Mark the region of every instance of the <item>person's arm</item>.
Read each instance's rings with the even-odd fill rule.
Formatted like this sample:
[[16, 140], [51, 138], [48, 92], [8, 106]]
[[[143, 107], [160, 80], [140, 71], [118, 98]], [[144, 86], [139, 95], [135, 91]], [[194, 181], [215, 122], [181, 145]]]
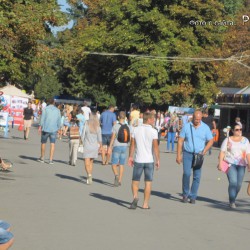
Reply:
[[155, 156], [155, 166], [157, 170], [160, 168], [160, 156], [158, 143], [158, 139], [154, 139], [153, 142], [153, 148]]
[[206, 154], [209, 149], [213, 146], [214, 141], [213, 137], [211, 140], [209, 140], [204, 149], [202, 153], [204, 156]]
[[184, 138], [180, 137], [179, 137], [177, 145], [177, 155], [176, 160], [177, 164], [181, 164], [182, 162], [182, 151], [184, 140]]
[[212, 125], [213, 123], [213, 129], [216, 129], [216, 123], [213, 119]]
[[132, 136], [130, 144], [129, 153], [128, 165], [131, 167], [133, 167], [134, 163], [134, 158], [133, 160], [135, 149], [135, 143], [136, 143], [134, 138]]
[[40, 125], [38, 129], [39, 132], [41, 132], [44, 124], [44, 121], [46, 113], [46, 109], [44, 109], [41, 116]]
[[111, 137], [110, 144], [108, 148], [108, 154], [111, 155], [114, 142], [116, 137], [116, 133], [114, 132], [113, 132]]

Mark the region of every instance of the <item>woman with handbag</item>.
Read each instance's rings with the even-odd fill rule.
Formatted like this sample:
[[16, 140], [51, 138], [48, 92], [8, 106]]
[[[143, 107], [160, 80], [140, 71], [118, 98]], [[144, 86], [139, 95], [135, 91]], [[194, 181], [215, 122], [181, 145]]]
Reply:
[[[246, 137], [242, 136], [242, 128], [239, 124], [235, 123], [231, 128], [232, 135], [225, 139], [224, 140], [221, 146], [221, 152], [220, 150], [218, 169], [220, 171], [225, 171], [227, 175], [229, 183], [228, 191], [229, 195], [229, 206], [234, 209], [236, 206], [235, 201], [238, 194], [241, 188], [245, 172], [245, 169], [248, 165], [248, 161], [250, 164], [250, 146], [249, 141]], [[223, 167], [223, 163], [225, 166], [225, 163], [228, 163], [229, 168], [226, 172]]]
[[96, 114], [91, 113], [89, 120], [85, 123], [85, 127], [84, 128], [85, 132], [82, 135], [82, 139], [84, 147], [83, 157], [85, 165], [85, 169], [87, 174], [87, 182], [85, 182], [89, 185], [92, 184], [92, 179], [93, 163], [94, 159], [98, 158], [98, 154], [102, 149], [102, 142], [101, 129], [100, 125], [99, 120]]

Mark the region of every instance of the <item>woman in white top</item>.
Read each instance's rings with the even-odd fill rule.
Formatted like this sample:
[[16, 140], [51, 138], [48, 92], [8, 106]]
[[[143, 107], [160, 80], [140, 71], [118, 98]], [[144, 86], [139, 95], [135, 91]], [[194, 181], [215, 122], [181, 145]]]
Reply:
[[222, 144], [220, 153], [219, 157], [219, 161], [218, 170], [222, 171], [222, 162], [223, 160], [229, 163], [230, 168], [227, 174], [229, 185], [228, 189], [230, 206], [232, 208], [236, 208], [235, 201], [238, 194], [241, 188], [242, 182], [244, 177], [246, 165], [249, 169], [250, 157], [250, 147], [249, 140], [245, 137], [242, 136], [242, 127], [236, 123], [231, 127], [233, 135], [225, 139]]

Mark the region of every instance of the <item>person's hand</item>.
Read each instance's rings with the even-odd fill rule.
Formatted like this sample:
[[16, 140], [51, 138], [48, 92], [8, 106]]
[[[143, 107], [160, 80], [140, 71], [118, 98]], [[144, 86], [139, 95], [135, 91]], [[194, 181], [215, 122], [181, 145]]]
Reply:
[[156, 170], [159, 170], [160, 166], [160, 161], [159, 160], [157, 161], [156, 162], [155, 164]]
[[109, 147], [107, 151], [107, 154], [110, 155], [112, 154], [112, 147]]
[[182, 162], [182, 156], [181, 155], [177, 155], [176, 159], [176, 163], [179, 164], [183, 163]]
[[42, 132], [42, 128], [43, 127], [39, 126], [38, 131], [40, 134]]
[[217, 167], [218, 170], [221, 171], [222, 171], [221, 163], [219, 163]]
[[102, 149], [101, 145], [98, 150], [98, 154], [102, 154], [103, 147]]
[[133, 167], [134, 166], [134, 162], [133, 157], [129, 157], [128, 160], [128, 165], [129, 167]]

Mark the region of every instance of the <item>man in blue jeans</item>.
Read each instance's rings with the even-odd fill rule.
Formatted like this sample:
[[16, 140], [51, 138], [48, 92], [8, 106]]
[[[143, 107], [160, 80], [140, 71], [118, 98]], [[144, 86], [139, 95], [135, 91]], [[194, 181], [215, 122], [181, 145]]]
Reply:
[[[144, 209], [149, 209], [149, 201], [151, 192], [153, 176], [154, 169], [154, 165], [158, 171], [160, 164], [160, 157], [158, 143], [158, 134], [157, 130], [153, 128], [155, 121], [155, 117], [154, 113], [146, 112], [143, 115], [143, 124], [140, 126], [135, 128], [132, 135], [129, 153], [128, 166], [133, 167], [132, 187], [133, 197], [133, 201], [129, 209], [136, 209], [139, 198], [138, 199], [138, 194], [140, 179], [144, 171], [144, 179], [145, 183], [144, 194], [144, 201], [142, 207]], [[155, 158], [154, 160], [153, 154], [154, 152]], [[133, 157], [135, 152], [135, 158]]]
[[[206, 124], [202, 122], [202, 111], [195, 111], [193, 115], [193, 120], [185, 125], [182, 129], [178, 140], [177, 151], [177, 155], [176, 162], [179, 164], [183, 163], [182, 194], [183, 196], [182, 202], [187, 203], [189, 198], [191, 204], [195, 204], [195, 199], [196, 201], [201, 175], [201, 168], [197, 169], [193, 169], [193, 181], [190, 190], [190, 181], [191, 171], [192, 167], [193, 153], [200, 153], [205, 155], [209, 149], [213, 144], [213, 137], [210, 128]], [[182, 149], [183, 151], [183, 157], [182, 154]], [[192, 133], [190, 132], [192, 128]]]
[[41, 155], [39, 159], [38, 160], [39, 162], [44, 163], [45, 150], [45, 146], [49, 137], [50, 140], [50, 151], [49, 164], [53, 164], [53, 158], [55, 147], [55, 143], [57, 135], [57, 132], [60, 130], [61, 126], [61, 116], [60, 111], [59, 109], [55, 107], [54, 99], [49, 100], [49, 104], [42, 112], [42, 113], [39, 130], [42, 133], [41, 138]]

